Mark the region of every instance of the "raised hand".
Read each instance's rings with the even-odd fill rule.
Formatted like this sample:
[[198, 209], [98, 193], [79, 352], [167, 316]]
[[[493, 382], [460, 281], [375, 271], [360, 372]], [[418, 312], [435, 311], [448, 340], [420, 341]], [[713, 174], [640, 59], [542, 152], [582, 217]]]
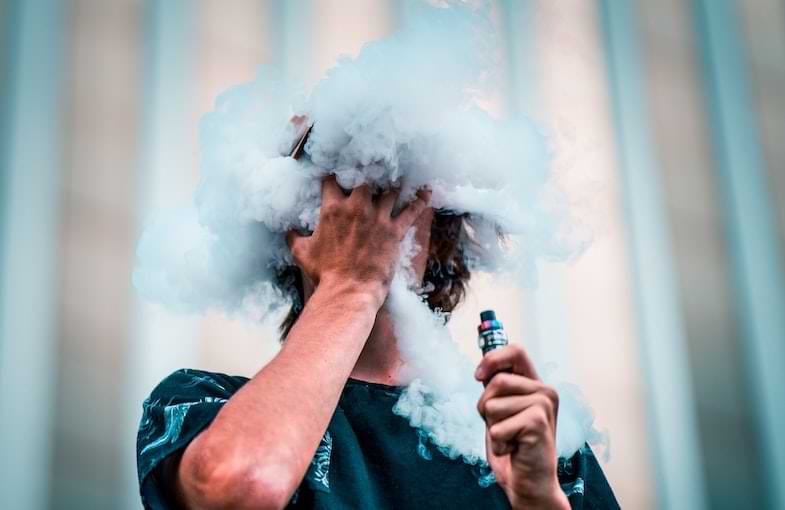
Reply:
[[523, 349], [515, 344], [489, 352], [484, 356], [475, 374], [476, 378], [487, 385], [476, 408], [486, 421], [486, 444], [488, 461], [513, 508], [541, 509], [570, 509], [569, 502], [558, 484], [555, 439], [559, 401], [557, 392], [539, 379], [533, 364]]
[[397, 215], [392, 215], [394, 205], [398, 195], [396, 191], [389, 191], [374, 200], [368, 185], [358, 186], [346, 197], [332, 175], [323, 179], [319, 225], [311, 236], [304, 236], [294, 231], [287, 233], [287, 241], [296, 264], [300, 267], [306, 280], [314, 287], [326, 282], [340, 282], [362, 287], [366, 286], [379, 290], [386, 296], [399, 254], [399, 245], [407, 231], [428, 205], [431, 192], [424, 190], [418, 192], [418, 197]]

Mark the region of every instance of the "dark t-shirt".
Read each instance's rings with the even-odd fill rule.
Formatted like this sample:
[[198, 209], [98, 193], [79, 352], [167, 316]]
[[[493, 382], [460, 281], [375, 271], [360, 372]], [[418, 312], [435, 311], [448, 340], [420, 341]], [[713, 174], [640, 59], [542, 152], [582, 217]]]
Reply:
[[[488, 470], [446, 457], [403, 418], [391, 412], [403, 388], [349, 379], [304, 479], [287, 508], [320, 509], [433, 509], [456, 508], [510, 509], [509, 501]], [[165, 458], [182, 450], [213, 420], [225, 402], [246, 382], [247, 378], [182, 368], [162, 381], [143, 404], [143, 414], [137, 438], [137, 458], [141, 497], [145, 508], [170, 508], [166, 488], [161, 485], [159, 468]], [[569, 460], [559, 459], [559, 480], [574, 509], [616, 509], [618, 505], [591, 450], [587, 446]]]

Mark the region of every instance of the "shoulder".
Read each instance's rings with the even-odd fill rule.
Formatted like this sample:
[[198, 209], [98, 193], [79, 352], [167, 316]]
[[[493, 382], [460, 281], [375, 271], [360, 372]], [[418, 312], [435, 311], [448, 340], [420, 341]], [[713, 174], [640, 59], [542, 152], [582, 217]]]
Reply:
[[143, 404], [142, 414], [137, 435], [137, 465], [141, 496], [145, 508], [157, 507], [158, 503], [166, 500], [165, 489], [155, 475], [165, 459], [180, 452], [205, 428], [210, 424], [227, 400], [248, 381], [248, 378], [191, 369], [180, 369], [170, 374], [158, 383]]
[[196, 398], [219, 398], [228, 399], [247, 382], [248, 378], [188, 368], [184, 368], [175, 371], [159, 382], [152, 391], [146, 402], [164, 402], [168, 405], [192, 401]]
[[[223, 405], [249, 379], [241, 377], [190, 369], [180, 369], [165, 377], [152, 391], [142, 404], [142, 413], [137, 436], [137, 453], [141, 459], [149, 457], [149, 468], [191, 439], [212, 421]], [[140, 473], [140, 480], [149, 471], [143, 469]]]

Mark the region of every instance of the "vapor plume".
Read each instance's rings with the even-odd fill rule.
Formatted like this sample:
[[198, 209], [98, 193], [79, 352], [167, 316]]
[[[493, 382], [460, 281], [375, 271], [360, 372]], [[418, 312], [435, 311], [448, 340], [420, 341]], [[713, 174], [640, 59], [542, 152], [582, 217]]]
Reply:
[[[417, 11], [393, 37], [367, 44], [355, 58], [342, 57], [312, 92], [282, 78], [272, 68], [263, 68], [254, 81], [233, 88], [218, 97], [214, 109], [201, 120], [201, 178], [192, 203], [149, 223], [139, 243], [134, 283], [144, 297], [180, 310], [199, 312], [214, 308], [234, 315], [252, 310], [257, 318], [288, 304], [287, 297], [274, 287], [276, 270], [293, 263], [282, 234], [289, 229], [313, 230], [319, 222], [320, 180], [331, 173], [346, 190], [367, 182], [377, 189], [401, 187], [400, 205], [408, 202], [424, 184], [433, 190], [432, 205], [439, 209], [471, 214], [471, 229], [476, 245], [466, 246], [467, 262], [472, 271], [507, 272], [524, 283], [534, 281], [538, 260], [566, 260], [581, 252], [589, 237], [569, 215], [565, 200], [550, 178], [548, 145], [541, 131], [523, 116], [494, 117], [479, 106], [495, 80], [497, 41], [488, 6], [449, 2], [444, 6], [415, 5]], [[482, 388], [472, 377], [472, 364], [459, 353], [440, 316], [432, 314], [401, 270], [393, 281], [389, 304], [395, 323], [409, 386], [394, 410], [424, 432], [446, 454], [474, 463], [484, 463], [484, 425], [474, 409]], [[575, 404], [563, 404], [559, 432], [559, 454], [568, 456], [593, 436], [591, 413], [569, 390]], [[290, 120], [294, 116], [305, 116], [314, 126], [300, 161], [287, 156], [299, 133]], [[507, 243], [500, 243], [499, 230], [510, 236]]]

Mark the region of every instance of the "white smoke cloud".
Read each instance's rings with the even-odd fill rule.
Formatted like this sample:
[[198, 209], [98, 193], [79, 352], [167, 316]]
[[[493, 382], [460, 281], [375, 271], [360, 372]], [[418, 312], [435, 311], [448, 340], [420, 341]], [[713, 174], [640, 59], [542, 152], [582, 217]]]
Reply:
[[[458, 348], [440, 314], [431, 312], [427, 304], [418, 293], [409, 262], [421, 248], [414, 244], [414, 228], [411, 228], [401, 245], [401, 259], [391, 286], [387, 306], [392, 318], [400, 352], [405, 362], [400, 375], [407, 386], [393, 411], [409, 420], [412, 426], [424, 431], [435, 445], [450, 458], [462, 457], [469, 464], [485, 463], [485, 424], [476, 411], [476, 405], [483, 391], [482, 386], [473, 379], [473, 365]], [[560, 397], [556, 443], [557, 455], [568, 458], [586, 443], [606, 443], [606, 437], [594, 429], [592, 412], [583, 399], [577, 387], [554, 377], [550, 367], [540, 371], [546, 383], [556, 387]]]
[[[214, 109], [201, 122], [201, 177], [193, 205], [151, 222], [140, 239], [134, 284], [146, 298], [188, 311], [217, 309], [236, 314], [252, 303], [255, 315], [286, 304], [286, 298], [273, 286], [276, 270], [292, 263], [282, 235], [287, 229], [314, 229], [318, 222], [321, 177], [333, 173], [345, 189], [368, 183], [380, 188], [401, 186], [400, 203], [407, 202], [423, 184], [433, 189], [432, 206], [472, 215], [471, 229], [482, 250], [466, 247], [473, 271], [508, 271], [526, 281], [533, 281], [538, 260], [565, 260], [581, 252], [589, 237], [569, 216], [564, 199], [549, 178], [550, 155], [542, 133], [526, 117], [495, 118], [478, 106], [493, 80], [496, 36], [486, 4], [479, 7], [451, 1], [447, 9], [421, 5], [397, 35], [366, 45], [356, 58], [343, 58], [309, 94], [265, 67], [254, 81], [234, 88], [219, 96]], [[482, 387], [472, 378], [472, 364], [460, 355], [442, 322], [406, 284], [403, 270], [394, 279], [389, 302], [410, 385], [396, 409], [451, 456], [461, 455], [472, 464], [484, 460], [483, 424], [474, 408]], [[562, 455], [576, 450], [592, 435], [590, 411], [561, 411], [571, 425], [559, 430]], [[304, 115], [314, 124], [302, 160], [286, 157], [298, 133], [289, 120], [295, 115]], [[498, 228], [525, 241], [501, 246], [496, 233]]]

